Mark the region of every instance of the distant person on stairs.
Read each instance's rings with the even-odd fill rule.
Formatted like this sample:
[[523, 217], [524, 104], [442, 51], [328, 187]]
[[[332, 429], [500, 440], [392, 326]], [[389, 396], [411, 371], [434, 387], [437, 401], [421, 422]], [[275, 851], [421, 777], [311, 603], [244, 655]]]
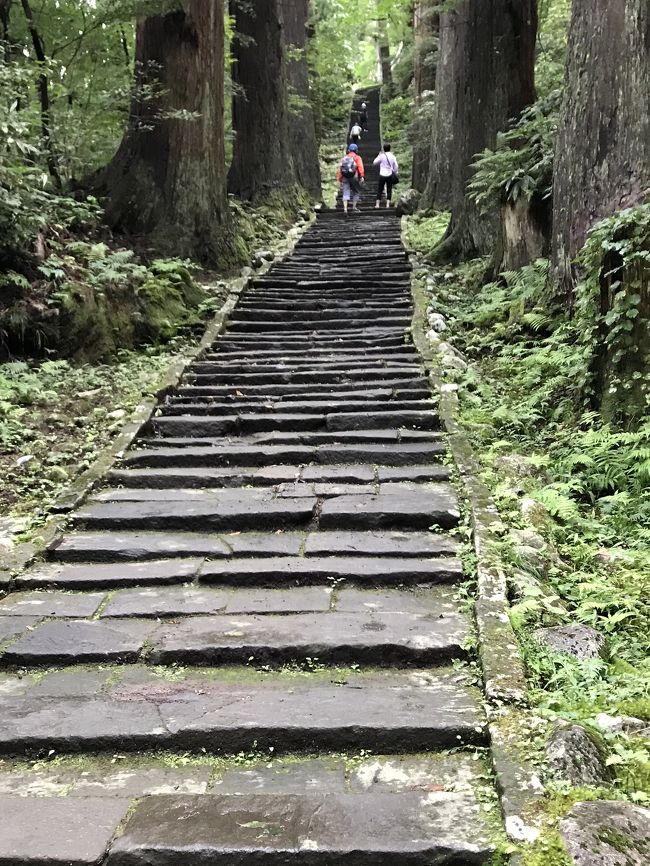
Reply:
[[357, 211], [357, 206], [360, 196], [361, 186], [365, 181], [365, 171], [363, 162], [358, 153], [358, 145], [352, 142], [347, 148], [346, 155], [341, 162], [338, 171], [338, 180], [342, 187], [342, 196], [344, 212], [347, 216], [350, 199], [352, 200], [352, 207], [353, 211]]
[[397, 160], [391, 151], [391, 144], [385, 143], [383, 149], [373, 161], [373, 165], [379, 166], [379, 175], [375, 209], [379, 208], [381, 202], [382, 194], [386, 189], [386, 208], [392, 204], [392, 189], [399, 179], [398, 171], [399, 169]]
[[360, 123], [363, 131], [367, 131], [368, 123], [368, 116], [367, 105], [364, 101], [361, 106], [360, 119]]
[[355, 122], [350, 131], [350, 139], [351, 143], [358, 144], [362, 133], [362, 128], [359, 124]]

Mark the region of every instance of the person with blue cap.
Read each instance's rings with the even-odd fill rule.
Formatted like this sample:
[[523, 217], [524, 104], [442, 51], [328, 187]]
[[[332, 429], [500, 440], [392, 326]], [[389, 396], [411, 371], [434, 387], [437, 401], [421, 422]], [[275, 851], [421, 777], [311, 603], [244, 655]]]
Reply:
[[346, 154], [340, 164], [338, 172], [338, 180], [342, 187], [342, 196], [344, 212], [347, 216], [349, 203], [352, 199], [352, 210], [356, 212], [358, 203], [360, 196], [361, 186], [365, 181], [365, 170], [363, 161], [358, 152], [358, 148], [357, 144], [353, 143], [347, 146]]

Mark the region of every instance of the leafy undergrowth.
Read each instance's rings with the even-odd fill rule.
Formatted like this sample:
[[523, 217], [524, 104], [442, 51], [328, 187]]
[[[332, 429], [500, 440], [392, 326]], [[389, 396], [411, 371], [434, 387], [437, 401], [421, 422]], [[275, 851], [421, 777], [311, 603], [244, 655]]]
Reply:
[[73, 478], [89, 466], [102, 448], [108, 445], [143, 398], [157, 390], [169, 365], [185, 356], [190, 341], [178, 339], [161, 348], [150, 348], [141, 353], [123, 351], [111, 364], [73, 366], [64, 360], [30, 363], [22, 361], [0, 365], [0, 471], [3, 481], [0, 491], [0, 513], [13, 516], [5, 522], [4, 530], [28, 531], [42, 521], [54, 499], [61, 493]]
[[[598, 331], [590, 300], [589, 256], [597, 243], [610, 250], [608, 237], [624, 223], [642, 226], [647, 215], [643, 211], [619, 215], [592, 234], [591, 249], [583, 256], [585, 279], [578, 292], [577, 313], [572, 320], [554, 310], [547, 291], [548, 263], [543, 260], [495, 283], [480, 285], [487, 266], [481, 259], [441, 272], [431, 265], [421, 273], [428, 282], [431, 312], [442, 314], [447, 330], [432, 338], [449, 341], [465, 360], [447, 374], [458, 384], [462, 424], [469, 435], [504, 522], [516, 532], [497, 551], [510, 576], [513, 623], [518, 634], [528, 672], [531, 702], [539, 716], [550, 722], [570, 719], [590, 726], [603, 737], [614, 781], [593, 796], [626, 797], [643, 804], [650, 803], [650, 524], [650, 422], [644, 404], [623, 423], [594, 411], [594, 336]], [[606, 639], [602, 657], [583, 661], [544, 649], [533, 635], [535, 628], [579, 622], [595, 629]], [[609, 406], [612, 394], [627, 398], [632, 387], [646, 400], [648, 374], [625, 371], [627, 320], [636, 321], [639, 297], [633, 285], [608, 321], [607, 340], [616, 328], [622, 336], [610, 356], [622, 362], [618, 374], [609, 378]], [[410, 219], [407, 231], [408, 244], [425, 256], [435, 247], [444, 227], [444, 217]], [[602, 715], [638, 719], [638, 731], [628, 719], [627, 730], [615, 730]], [[570, 807], [572, 791], [549, 783], [553, 798]], [[637, 275], [649, 256], [624, 250]], [[534, 549], [540, 535], [547, 546]]]

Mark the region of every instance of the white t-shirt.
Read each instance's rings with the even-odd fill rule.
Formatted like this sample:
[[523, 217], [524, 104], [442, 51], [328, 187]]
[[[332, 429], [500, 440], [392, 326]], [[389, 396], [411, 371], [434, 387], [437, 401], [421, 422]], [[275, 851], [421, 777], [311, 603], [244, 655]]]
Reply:
[[383, 177], [389, 177], [398, 172], [398, 164], [396, 159], [391, 152], [382, 152], [374, 159], [374, 165], [379, 165], [380, 169], [380, 175]]
[[355, 124], [351, 129], [351, 135], [357, 136], [361, 135], [362, 131], [361, 127], [359, 125]]

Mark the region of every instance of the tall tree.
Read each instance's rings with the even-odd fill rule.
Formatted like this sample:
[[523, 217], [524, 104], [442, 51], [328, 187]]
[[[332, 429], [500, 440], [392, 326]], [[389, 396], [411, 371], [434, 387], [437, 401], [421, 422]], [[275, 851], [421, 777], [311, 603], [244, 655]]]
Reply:
[[233, 125], [236, 136], [228, 181], [229, 191], [246, 200], [256, 200], [273, 191], [289, 191], [296, 185], [296, 178], [291, 149], [286, 60], [283, 41], [280, 0], [231, 0], [231, 8], [235, 21], [235, 36], [232, 49], [233, 59], [233, 80], [236, 86], [233, 102]]
[[392, 73], [390, 46], [388, 32], [388, 21], [386, 16], [382, 7], [382, 0], [376, 0], [377, 15], [376, 45], [378, 64], [382, 89], [382, 99], [389, 100], [394, 96], [394, 85]]
[[102, 184], [108, 194], [107, 215], [110, 223], [119, 229], [151, 236], [170, 253], [192, 256], [209, 264], [217, 264], [230, 254], [230, 225], [225, 182], [224, 121], [224, 0], [183, 0], [179, 9], [169, 13], [149, 17], [139, 22], [136, 35], [136, 92], [131, 104], [128, 127], [118, 151], [103, 173]]
[[589, 229], [597, 221], [621, 209], [640, 202], [650, 187], [650, 111], [648, 101], [650, 90], [650, 9], [647, 0], [574, 0], [567, 56], [566, 93], [561, 120], [554, 167], [552, 260], [557, 286], [570, 304], [574, 288], [573, 260], [584, 244]]
[[428, 178], [430, 159], [430, 144], [432, 128], [432, 117], [430, 96], [435, 87], [437, 37], [439, 22], [439, 15], [432, 0], [416, 0], [413, 13], [414, 49], [414, 113], [412, 186], [421, 191], [425, 188]]
[[286, 57], [289, 93], [288, 98], [291, 150], [296, 179], [310, 194], [314, 199], [320, 199], [322, 195], [319, 156], [311, 98], [308, 66], [306, 52], [309, 0], [281, 0], [282, 23]]
[[490, 252], [496, 239], [498, 214], [483, 214], [467, 194], [467, 183], [471, 175], [471, 165], [477, 152], [495, 146], [497, 133], [507, 127], [510, 121], [535, 99], [534, 67], [537, 26], [537, 0], [463, 0], [452, 9], [441, 13], [439, 55], [436, 78], [436, 94], [429, 180], [423, 199], [425, 206], [448, 207], [451, 211], [450, 225], [439, 249], [440, 258], [466, 257]]

